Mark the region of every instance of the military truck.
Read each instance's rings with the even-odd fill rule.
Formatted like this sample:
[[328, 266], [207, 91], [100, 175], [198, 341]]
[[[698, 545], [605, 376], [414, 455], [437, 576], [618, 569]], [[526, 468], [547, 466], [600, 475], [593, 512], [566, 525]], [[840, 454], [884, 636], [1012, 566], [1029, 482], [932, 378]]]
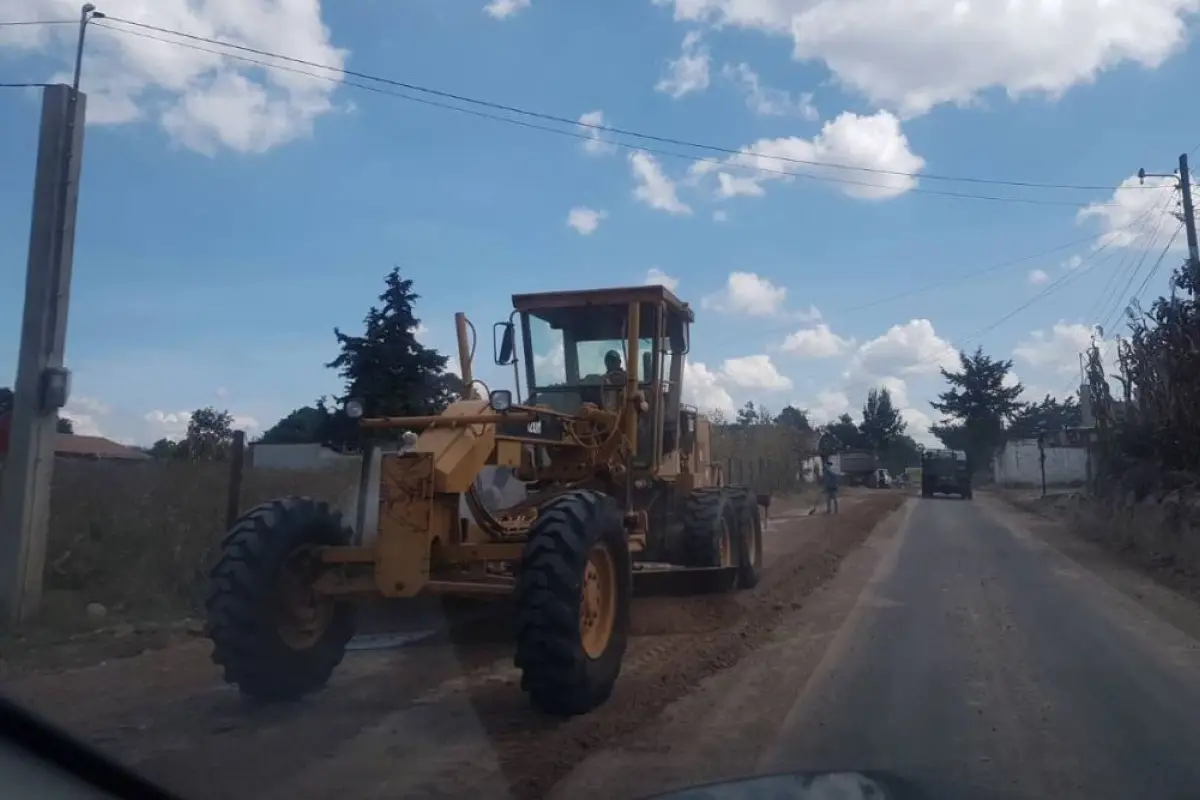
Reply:
[[973, 497], [971, 475], [966, 453], [958, 450], [932, 449], [922, 453], [921, 477], [922, 497], [930, 498], [937, 494], [958, 494], [961, 498], [969, 500]]

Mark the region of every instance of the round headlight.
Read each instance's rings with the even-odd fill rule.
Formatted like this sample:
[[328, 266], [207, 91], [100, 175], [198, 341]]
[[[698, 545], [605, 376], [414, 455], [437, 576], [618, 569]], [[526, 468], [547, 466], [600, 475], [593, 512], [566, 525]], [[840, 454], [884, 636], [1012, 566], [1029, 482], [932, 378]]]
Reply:
[[346, 402], [344, 409], [347, 416], [353, 419], [358, 419], [362, 417], [364, 413], [364, 408], [362, 402], [356, 399], [353, 399]]

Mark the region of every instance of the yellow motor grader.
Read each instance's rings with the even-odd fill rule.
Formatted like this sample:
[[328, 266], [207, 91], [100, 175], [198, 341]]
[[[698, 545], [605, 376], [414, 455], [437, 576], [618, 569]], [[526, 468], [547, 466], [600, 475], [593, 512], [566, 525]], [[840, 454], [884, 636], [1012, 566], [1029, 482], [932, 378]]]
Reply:
[[[662, 285], [638, 287], [514, 295], [512, 316], [492, 328], [495, 362], [513, 368], [517, 390], [476, 391], [472, 375], [473, 327], [462, 313], [456, 316], [461, 374], [468, 393], [436, 417], [359, 418], [361, 429], [420, 431], [408, 448], [365, 454], [359, 506], [373, 512], [373, 540], [365, 543], [331, 506], [303, 497], [280, 498], [249, 510], [223, 539], [207, 602], [207, 627], [226, 680], [249, 696], [292, 700], [325, 685], [354, 633], [356, 606], [373, 598], [409, 598], [427, 594], [510, 597], [515, 616], [515, 661], [534, 706], [561, 717], [584, 713], [603, 703], [613, 690], [627, 643], [633, 594], [732, 590], [756, 585], [762, 570], [762, 521], [771, 498], [726, 484], [720, 466], [711, 459], [709, 421], [681, 400], [693, 311]], [[482, 502], [476, 479], [488, 465], [512, 470], [525, 489], [522, 500], [499, 510]], [[361, 416], [362, 404], [350, 401], [346, 412]], [[522, 372], [528, 396], [520, 401]]]

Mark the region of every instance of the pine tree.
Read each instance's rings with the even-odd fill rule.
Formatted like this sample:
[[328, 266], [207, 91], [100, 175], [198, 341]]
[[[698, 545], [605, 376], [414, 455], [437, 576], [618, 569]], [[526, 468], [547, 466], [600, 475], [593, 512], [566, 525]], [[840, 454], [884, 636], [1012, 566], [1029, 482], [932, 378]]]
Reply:
[[[334, 330], [341, 352], [327, 367], [336, 369], [345, 383], [342, 401], [352, 398], [362, 401], [366, 416], [417, 416], [438, 414], [453, 400], [460, 384], [454, 376], [446, 373], [447, 357], [421, 344], [414, 335], [421, 321], [414, 316], [413, 306], [420, 296], [412, 290], [412, 281], [402, 277], [397, 266], [385, 277], [386, 289], [378, 298], [381, 305], [371, 307], [364, 319], [364, 334], [352, 337], [339, 329]], [[356, 440], [356, 426], [347, 422], [340, 411], [333, 421], [333, 441], [345, 445]]]
[[868, 447], [880, 455], [886, 452], [890, 444], [904, 434], [907, 426], [898, 409], [894, 407], [889, 389], [884, 387], [879, 389], [870, 389], [863, 410], [863, 418], [859, 426], [859, 430]]
[[960, 371], [952, 372], [942, 369], [941, 373], [951, 387], [939, 395], [939, 400], [931, 403], [934, 409], [946, 415], [950, 421], [930, 429], [947, 447], [966, 451], [973, 468], [978, 469], [989, 463], [993, 453], [1003, 440], [1005, 423], [1010, 421], [1022, 411], [1023, 405], [1018, 399], [1025, 389], [1020, 383], [1006, 387], [1005, 382], [1012, 367], [1012, 360], [995, 360], [983, 354], [979, 347], [972, 356], [960, 351]]

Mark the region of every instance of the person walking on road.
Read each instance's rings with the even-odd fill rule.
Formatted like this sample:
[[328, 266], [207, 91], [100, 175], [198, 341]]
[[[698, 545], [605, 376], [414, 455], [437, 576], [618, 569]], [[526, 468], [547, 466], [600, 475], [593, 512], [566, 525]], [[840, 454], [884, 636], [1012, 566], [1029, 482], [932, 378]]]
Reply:
[[826, 513], [838, 513], [838, 493], [839, 477], [830, 460], [826, 460], [822, 469], [823, 476], [824, 490], [826, 498]]

